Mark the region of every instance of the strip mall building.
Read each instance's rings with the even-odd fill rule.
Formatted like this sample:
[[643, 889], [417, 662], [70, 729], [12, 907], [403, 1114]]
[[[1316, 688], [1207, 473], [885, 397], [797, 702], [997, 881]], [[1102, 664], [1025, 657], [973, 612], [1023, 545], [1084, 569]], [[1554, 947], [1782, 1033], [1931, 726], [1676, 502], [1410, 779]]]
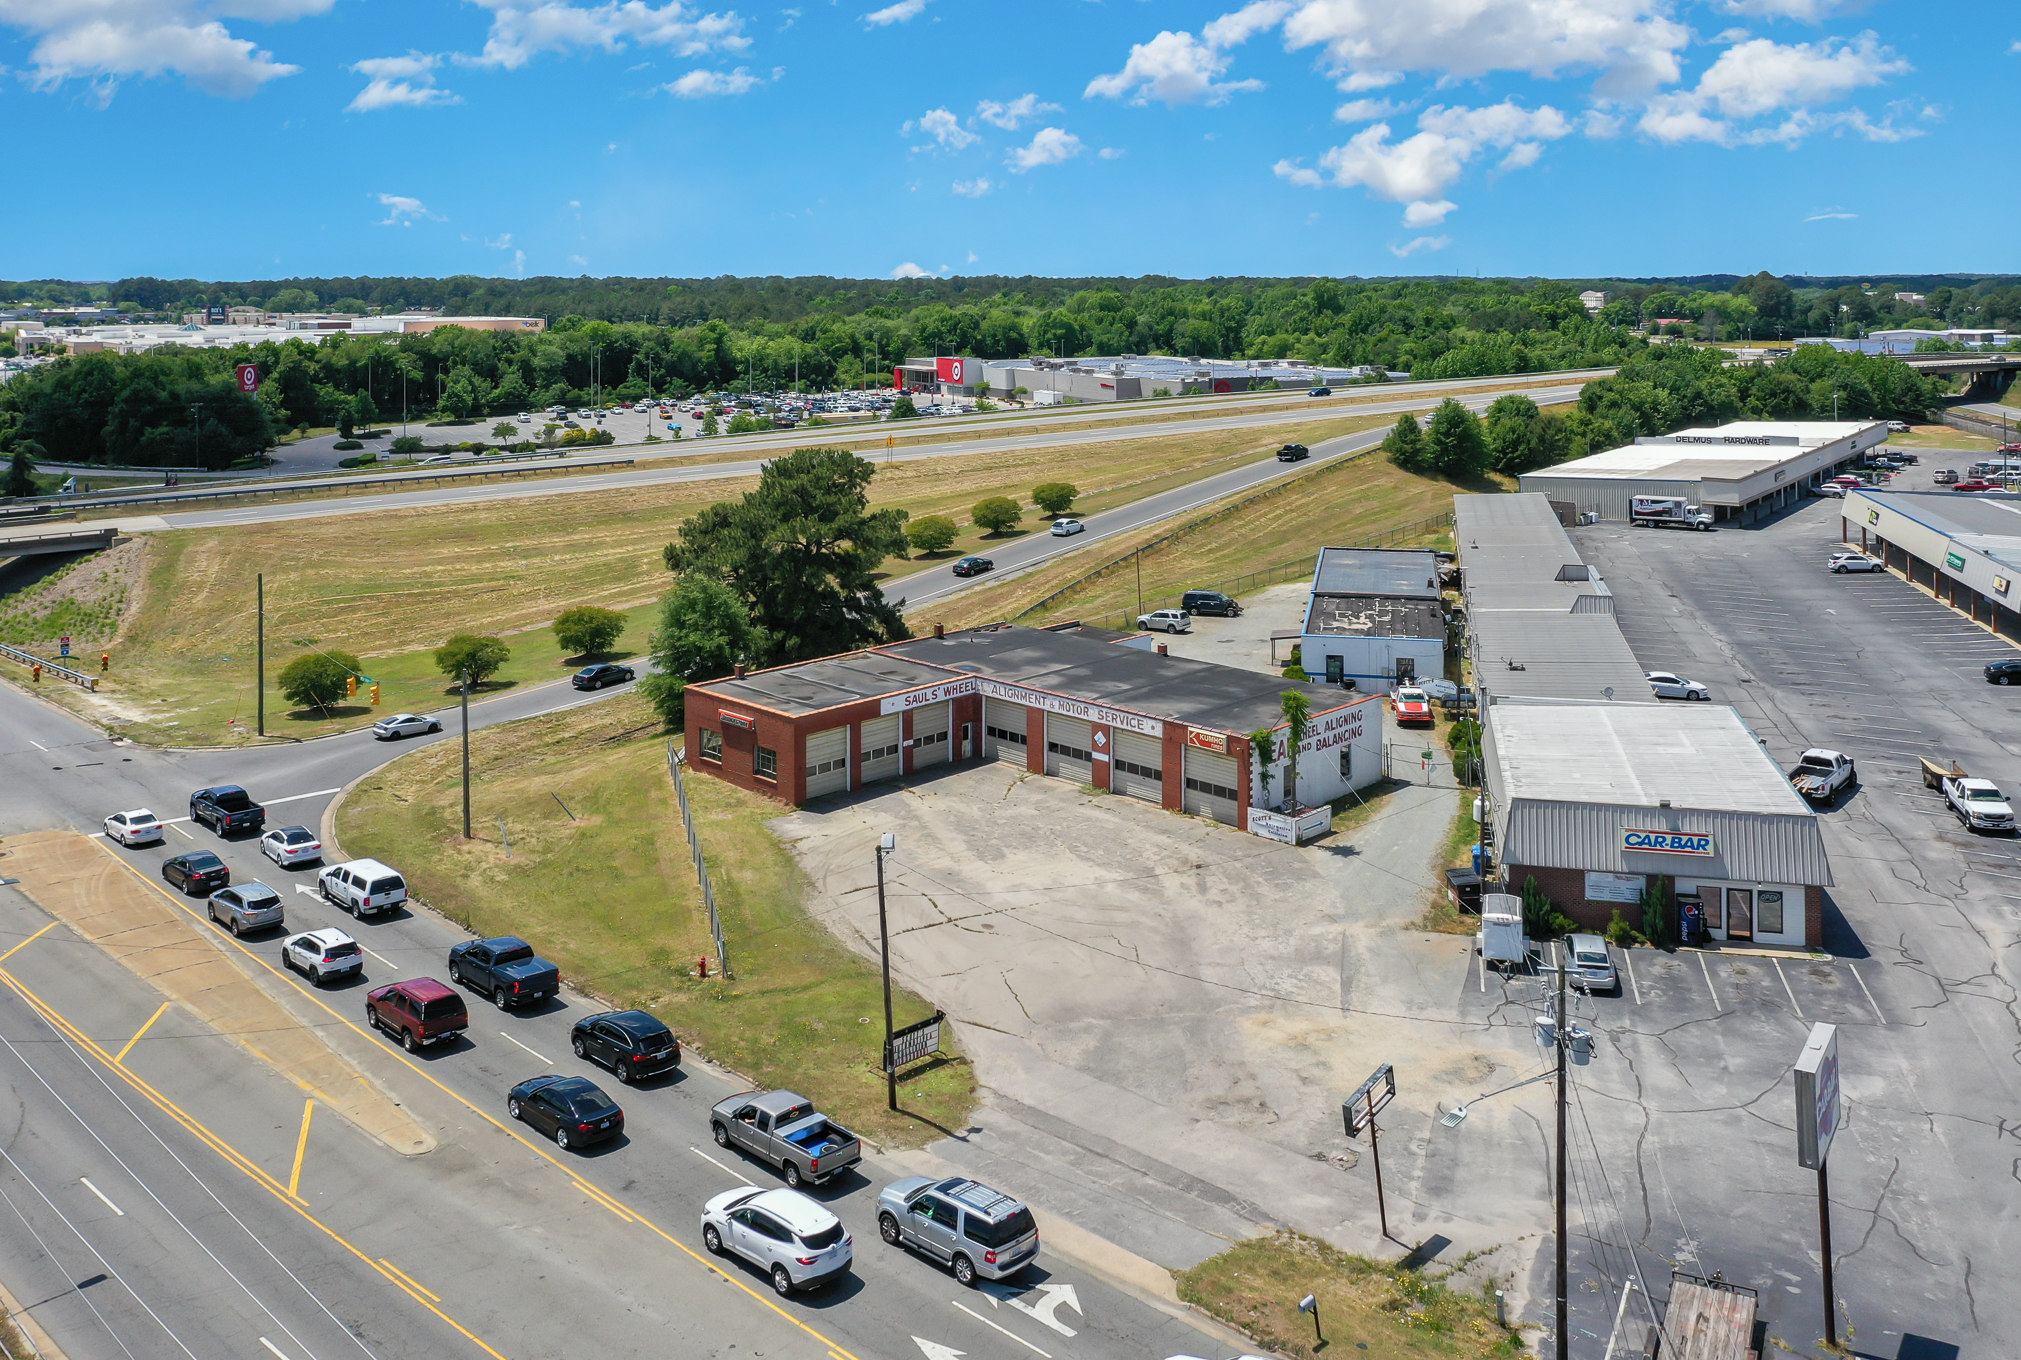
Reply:
[[1250, 734], [1282, 727], [1281, 696], [1289, 690], [1304, 694], [1312, 709], [1298, 763], [1299, 800], [1316, 808], [1382, 777], [1381, 699], [1151, 650], [1147, 639], [1069, 624], [1045, 629], [998, 623], [696, 684], [684, 693], [690, 768], [794, 804], [917, 774], [950, 762], [991, 760], [1220, 821], [1240, 829], [1289, 840], [1288, 820], [1275, 812], [1285, 796], [1281, 729], [1266, 791]]

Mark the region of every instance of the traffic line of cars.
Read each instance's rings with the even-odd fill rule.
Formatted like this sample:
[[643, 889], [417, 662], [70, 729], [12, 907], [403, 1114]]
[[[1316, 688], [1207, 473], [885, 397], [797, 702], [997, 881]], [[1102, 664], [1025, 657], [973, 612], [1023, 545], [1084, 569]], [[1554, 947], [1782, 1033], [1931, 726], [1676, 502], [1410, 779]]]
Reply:
[[[703, 1241], [712, 1253], [739, 1256], [760, 1269], [781, 1296], [828, 1283], [850, 1270], [854, 1242], [837, 1216], [799, 1187], [828, 1183], [862, 1163], [858, 1137], [789, 1091], [746, 1091], [717, 1102], [710, 1114], [712, 1140], [779, 1169], [784, 1188], [743, 1186], [711, 1197], [700, 1212]], [[1040, 1237], [1028, 1207], [972, 1179], [911, 1176], [883, 1188], [877, 1199], [880, 1238], [942, 1264], [963, 1284], [1009, 1278], [1037, 1259]], [[364, 995], [365, 1022], [412, 1054], [453, 1043], [471, 1028], [462, 988], [488, 996], [501, 1012], [544, 1003], [560, 992], [560, 970], [515, 936], [461, 941], [447, 952], [448, 983], [427, 976], [376, 986]], [[567, 1152], [622, 1138], [626, 1112], [597, 1084], [579, 1075], [547, 1073], [518, 1082], [506, 1092], [507, 1113]], [[576, 1058], [609, 1069], [623, 1087], [672, 1073], [681, 1067], [681, 1042], [663, 1022], [643, 1010], [591, 1014], [573, 1024], [570, 1043]], [[232, 885], [229, 865], [208, 849], [169, 857], [162, 876], [186, 894], [205, 894], [207, 917], [235, 936], [287, 927], [282, 893], [257, 880]], [[321, 869], [315, 895], [358, 919], [392, 914], [407, 900], [407, 884], [398, 872], [377, 860], [355, 860]], [[282, 939], [282, 965], [319, 987], [364, 977], [364, 947], [345, 930], [322, 925]], [[221, 786], [192, 795], [192, 818], [220, 834], [262, 830], [266, 811], [239, 786]], [[284, 868], [320, 860], [323, 846], [306, 827], [292, 826], [264, 832], [260, 850]], [[106, 838], [127, 847], [163, 843], [167, 824], [151, 810], [137, 807], [104, 818]]]

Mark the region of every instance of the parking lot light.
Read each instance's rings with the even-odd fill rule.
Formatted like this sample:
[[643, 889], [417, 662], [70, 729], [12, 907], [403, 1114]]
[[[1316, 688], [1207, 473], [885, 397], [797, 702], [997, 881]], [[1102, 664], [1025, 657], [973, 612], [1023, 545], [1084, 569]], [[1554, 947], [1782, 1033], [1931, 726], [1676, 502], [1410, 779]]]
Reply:
[[882, 833], [875, 857], [881, 949], [881, 962], [886, 1033], [883, 1049], [883, 1064], [887, 1078], [888, 1109], [897, 1111], [895, 1064], [892, 1045], [894, 1030], [890, 969], [889, 940], [884, 881], [884, 857], [895, 850], [896, 838], [894, 833]]

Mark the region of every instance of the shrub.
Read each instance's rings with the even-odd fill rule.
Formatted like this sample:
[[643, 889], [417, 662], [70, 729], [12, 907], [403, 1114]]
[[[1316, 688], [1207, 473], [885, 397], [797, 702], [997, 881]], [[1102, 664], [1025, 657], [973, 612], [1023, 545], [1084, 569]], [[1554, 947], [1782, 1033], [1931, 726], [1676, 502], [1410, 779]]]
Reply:
[[1558, 909], [1544, 892], [1532, 875], [1525, 879], [1521, 893], [1522, 913], [1526, 932], [1533, 939], [1552, 938], [1572, 931], [1577, 924]]
[[363, 445], [361, 441], [354, 439], [346, 439], [335, 442], [332, 447], [336, 451], [351, 451], [363, 449]]
[[1624, 948], [1642, 942], [1645, 937], [1629, 923], [1617, 907], [1612, 913], [1610, 921], [1605, 933], [1609, 942]]
[[910, 395], [897, 397], [890, 409], [887, 418], [891, 421], [920, 418], [920, 414]]
[[1021, 521], [1022, 509], [1016, 502], [1006, 497], [990, 497], [976, 504], [971, 510], [972, 522], [995, 535], [1001, 534], [1015, 527]]
[[487, 680], [510, 659], [510, 648], [498, 637], [463, 634], [451, 638], [433, 654], [439, 671], [451, 680], [458, 680], [467, 670], [473, 684], [481, 684]]
[[1064, 514], [1068, 511], [1079, 494], [1078, 490], [1073, 484], [1065, 482], [1049, 482], [1035, 487], [1032, 493], [1033, 503], [1049, 515], [1056, 517]]
[[423, 440], [417, 436], [403, 436], [393, 440], [389, 451], [396, 455], [410, 455], [421, 452], [425, 446]]
[[363, 454], [339, 460], [337, 467], [342, 468], [353, 468], [375, 464], [378, 460], [378, 455], [372, 451]]
[[626, 627], [625, 617], [616, 611], [594, 606], [577, 606], [560, 614], [551, 627], [565, 656], [598, 655], [608, 652]]
[[907, 525], [906, 533], [913, 550], [924, 553], [935, 553], [947, 550], [954, 542], [959, 528], [950, 517], [939, 515], [928, 515], [912, 521]]

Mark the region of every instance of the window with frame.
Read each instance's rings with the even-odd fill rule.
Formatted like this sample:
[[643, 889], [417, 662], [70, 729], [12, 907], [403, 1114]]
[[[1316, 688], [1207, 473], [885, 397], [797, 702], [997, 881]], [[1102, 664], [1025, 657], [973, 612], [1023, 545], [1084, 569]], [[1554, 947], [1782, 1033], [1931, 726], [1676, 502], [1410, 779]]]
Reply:
[[1785, 928], [1784, 907], [1784, 894], [1779, 891], [1765, 890], [1757, 893], [1756, 906], [1756, 933], [1761, 934], [1782, 934]]
[[1339, 770], [1340, 778], [1344, 783], [1351, 781], [1352, 773], [1352, 745], [1344, 745], [1340, 748], [1339, 757]]
[[986, 725], [985, 730], [990, 737], [998, 741], [1021, 745], [1028, 745], [1029, 737], [1025, 732], [1015, 731], [993, 725]]
[[777, 779], [777, 751], [760, 746], [754, 749], [754, 774], [758, 777], [773, 780]]
[[699, 729], [699, 753], [702, 758], [720, 763], [723, 757], [723, 738], [720, 731], [705, 729]]
[[1127, 774], [1142, 778], [1151, 782], [1162, 782], [1162, 769], [1145, 766], [1118, 756], [1114, 761], [1115, 768]]

